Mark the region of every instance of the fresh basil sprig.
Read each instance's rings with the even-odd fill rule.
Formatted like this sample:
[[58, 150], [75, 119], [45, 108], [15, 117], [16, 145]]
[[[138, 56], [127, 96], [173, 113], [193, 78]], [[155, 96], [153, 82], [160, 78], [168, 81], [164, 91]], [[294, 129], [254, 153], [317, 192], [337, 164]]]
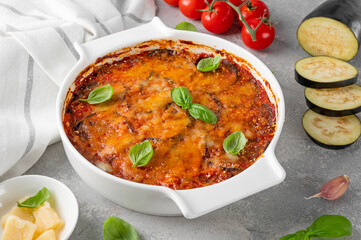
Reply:
[[218, 120], [217, 117], [213, 111], [202, 105], [195, 103], [190, 106], [189, 111], [190, 115], [196, 119], [199, 119], [205, 122], [207, 122], [212, 124], [216, 124]]
[[198, 32], [197, 28], [191, 23], [187, 22], [183, 21], [185, 22], [182, 22], [177, 25], [176, 25], [175, 29], [179, 30], [183, 30], [190, 31]]
[[116, 217], [111, 216], [105, 221], [103, 226], [104, 236], [104, 240], [140, 240], [140, 238], [136, 230], [132, 225], [121, 219]]
[[221, 57], [218, 53], [218, 55], [214, 57], [210, 57], [202, 59], [198, 62], [197, 66], [197, 70], [201, 71], [202, 72], [212, 71], [218, 68], [220, 64], [221, 60]]
[[112, 85], [107, 84], [107, 85], [97, 88], [90, 92], [87, 99], [78, 99], [81, 101], [86, 101], [90, 104], [98, 104], [104, 102], [108, 100], [112, 97], [113, 93], [113, 88], [110, 86]]
[[133, 167], [138, 166], [138, 167], [142, 167], [146, 165], [152, 157], [153, 155], [153, 148], [151, 142], [148, 140], [146, 140], [142, 142], [137, 144], [131, 148], [130, 153], [130, 158], [133, 164]]
[[216, 124], [218, 120], [217, 117], [213, 111], [204, 106], [200, 104], [192, 103], [192, 98], [189, 90], [185, 87], [176, 87], [178, 88], [173, 88], [171, 91], [171, 97], [174, 102], [179, 106], [181, 106], [184, 110], [188, 109], [190, 115], [196, 119], [199, 119], [205, 122], [211, 123], [212, 124]]
[[19, 207], [30, 208], [35, 208], [39, 206], [49, 199], [50, 195], [50, 194], [49, 190], [45, 187], [43, 187], [37, 194], [29, 198], [22, 202], [21, 203], [17, 202], [17, 206]]
[[231, 134], [226, 137], [223, 143], [223, 147], [226, 152], [231, 154], [236, 155], [244, 148], [247, 142], [247, 139], [244, 134], [240, 131], [237, 131]]
[[189, 108], [191, 108], [190, 107], [192, 103], [192, 98], [189, 90], [185, 87], [176, 87], [178, 88], [173, 88], [171, 91], [171, 97], [174, 102], [185, 110]]
[[346, 236], [352, 236], [352, 225], [346, 217], [338, 215], [324, 215], [315, 220], [315, 221], [312, 225], [305, 230], [301, 230], [293, 234], [288, 235], [281, 238], [278, 240], [309, 240], [315, 237], [318, 238], [334, 238]]

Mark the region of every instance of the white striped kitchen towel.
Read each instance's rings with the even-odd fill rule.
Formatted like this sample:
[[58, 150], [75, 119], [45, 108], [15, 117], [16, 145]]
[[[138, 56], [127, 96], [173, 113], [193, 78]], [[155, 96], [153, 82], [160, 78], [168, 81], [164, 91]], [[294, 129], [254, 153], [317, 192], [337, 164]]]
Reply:
[[73, 47], [74, 42], [82, 43], [148, 22], [155, 16], [156, 8], [154, 0], [58, 0], [54, 1], [46, 0], [0, 0], [0, 181], [14, 176], [21, 175], [33, 165], [40, 157], [48, 145], [59, 140], [55, 117], [55, 101], [59, 86], [66, 74], [74, 65], [80, 56]]

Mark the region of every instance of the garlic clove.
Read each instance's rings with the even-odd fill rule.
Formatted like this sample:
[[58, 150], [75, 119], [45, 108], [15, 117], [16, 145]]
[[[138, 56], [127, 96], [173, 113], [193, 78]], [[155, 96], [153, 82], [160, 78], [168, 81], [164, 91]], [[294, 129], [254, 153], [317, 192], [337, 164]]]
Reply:
[[342, 175], [332, 179], [323, 185], [320, 192], [310, 197], [304, 199], [309, 199], [317, 197], [320, 197], [329, 200], [334, 200], [342, 196], [346, 191], [350, 183], [350, 178], [346, 175]]

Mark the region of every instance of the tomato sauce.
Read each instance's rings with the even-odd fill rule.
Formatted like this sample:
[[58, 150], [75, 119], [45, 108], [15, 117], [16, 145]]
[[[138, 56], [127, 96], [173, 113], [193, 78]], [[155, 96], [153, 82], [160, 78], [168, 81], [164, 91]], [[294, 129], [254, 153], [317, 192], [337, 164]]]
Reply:
[[[223, 58], [219, 68], [210, 72], [201, 72], [196, 69], [196, 65], [200, 58], [208, 55], [203, 53], [194, 53], [185, 49], [181, 51], [162, 49], [148, 50], [126, 57], [119, 61], [98, 66], [84, 78], [78, 77], [75, 84], [75, 89], [67, 94], [71, 97], [64, 110], [63, 121], [66, 134], [76, 149], [89, 161], [106, 172], [127, 180], [147, 184], [165, 186], [174, 189], [188, 189], [206, 186], [220, 182], [240, 173], [252, 165], [263, 153], [274, 136], [276, 125], [275, 105], [271, 102], [263, 86], [246, 68], [231, 61], [226, 52], [222, 52]], [[187, 112], [173, 102], [170, 95], [171, 88], [186, 86], [190, 91], [194, 102], [204, 105], [213, 111], [218, 117], [218, 122], [214, 125], [191, 117]], [[154, 151], [153, 157], [145, 167], [133, 167], [129, 155], [130, 149], [136, 144], [147, 139], [151, 141]], [[224, 139], [230, 134], [238, 130], [242, 131], [248, 139], [246, 146], [238, 155], [227, 154], [222, 147]], [[92, 105], [78, 99], [86, 99], [91, 91], [109, 83], [114, 88], [114, 94], [109, 101]]]

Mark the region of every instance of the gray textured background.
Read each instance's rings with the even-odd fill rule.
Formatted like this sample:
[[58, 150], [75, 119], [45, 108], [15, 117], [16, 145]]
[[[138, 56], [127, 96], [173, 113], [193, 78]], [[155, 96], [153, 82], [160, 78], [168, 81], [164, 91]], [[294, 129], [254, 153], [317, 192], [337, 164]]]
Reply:
[[[138, 231], [144, 240], [178, 239], [182, 240], [197, 239], [223, 239], [266, 240], [277, 239], [282, 236], [307, 227], [319, 216], [325, 214], [339, 214], [348, 217], [353, 224], [354, 230], [353, 236], [347, 239], [357, 240], [361, 239], [361, 177], [360, 140], [346, 150], [327, 150], [316, 145], [308, 139], [301, 126], [301, 118], [306, 109], [303, 92], [304, 88], [297, 84], [294, 79], [294, 64], [298, 59], [309, 56], [298, 45], [296, 37], [296, 30], [302, 18], [324, 0], [281, 0], [273, 1], [267, 0], [271, 13], [271, 21], [278, 22], [276, 26], [276, 38], [274, 42], [268, 49], [261, 51], [250, 51], [259, 58], [273, 71], [281, 85], [285, 96], [286, 104], [286, 120], [281, 137], [276, 149], [276, 155], [287, 173], [285, 181], [279, 185], [218, 210], [202, 217], [192, 220], [188, 220], [182, 217], [160, 217], [145, 215], [130, 211], [114, 204], [96, 193], [85, 184], [77, 175], [72, 168], [66, 157], [61, 142], [50, 146], [42, 157], [26, 174], [40, 174], [53, 177], [63, 182], [71, 188], [77, 198], [80, 209], [79, 220], [71, 239], [78, 240], [103, 239], [102, 224], [111, 215], [117, 216], [131, 223]], [[304, 197], [317, 193], [323, 184], [330, 179], [346, 173], [351, 179], [350, 188], [342, 198], [332, 201], [317, 199], [305, 200]], [[201, 32], [206, 32], [199, 21], [187, 20], [178, 9], [168, 6], [161, 0], [156, 0], [158, 8], [157, 14], [170, 28], [182, 21], [188, 21], [194, 23]], [[230, 31], [220, 36], [243, 47], [239, 27], [235, 23]], [[350, 62], [360, 70], [360, 53]]]

